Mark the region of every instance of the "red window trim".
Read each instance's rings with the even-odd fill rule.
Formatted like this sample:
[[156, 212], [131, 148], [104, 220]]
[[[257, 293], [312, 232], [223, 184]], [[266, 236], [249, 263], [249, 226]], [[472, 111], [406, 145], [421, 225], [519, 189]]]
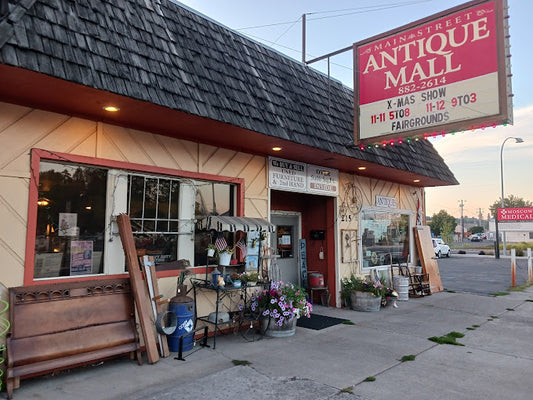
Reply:
[[[98, 167], [105, 167], [145, 173], [151, 173], [176, 177], [207, 180], [223, 183], [230, 183], [236, 185], [236, 216], [244, 216], [244, 179], [174, 169], [92, 157], [64, 153], [35, 148], [31, 150], [29, 195], [25, 257], [24, 285], [53, 283], [59, 281], [82, 281], [91, 279], [107, 279], [127, 276], [127, 273], [115, 275], [103, 275], [84, 277], [43, 279], [35, 280], [34, 275], [36, 228], [37, 222], [37, 208], [40, 166], [41, 160], [61, 161], [92, 165]], [[166, 277], [179, 276], [181, 270], [159, 271], [157, 277]], [[205, 267], [193, 268], [192, 272], [205, 273]]]

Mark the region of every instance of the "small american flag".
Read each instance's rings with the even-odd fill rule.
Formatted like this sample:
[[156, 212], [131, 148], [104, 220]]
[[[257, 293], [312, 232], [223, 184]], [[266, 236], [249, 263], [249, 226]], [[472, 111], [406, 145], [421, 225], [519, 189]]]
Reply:
[[242, 256], [243, 257], [245, 257], [247, 255], [247, 251], [245, 239], [243, 238], [242, 238], [237, 242], [236, 247], [237, 247], [241, 250]]
[[220, 251], [224, 250], [227, 246], [227, 243], [223, 235], [219, 235], [221, 236], [218, 236], [215, 242], [215, 247]]

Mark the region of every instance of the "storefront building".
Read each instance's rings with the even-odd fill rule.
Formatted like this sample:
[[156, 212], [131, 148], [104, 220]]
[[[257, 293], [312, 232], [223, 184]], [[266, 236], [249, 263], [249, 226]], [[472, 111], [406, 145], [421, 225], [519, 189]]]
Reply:
[[[424, 221], [424, 187], [458, 184], [453, 175], [426, 139], [394, 146], [364, 148], [353, 146], [353, 91], [310, 68], [246, 38], [171, 1], [94, 2], [66, 1], [7, 3], [5, 15], [0, 15], [0, 183], [0, 253], [3, 263], [0, 279], [3, 299], [6, 288], [69, 279], [127, 276], [115, 216], [126, 212], [131, 219], [138, 253], [157, 257], [159, 286], [167, 298], [176, 292], [176, 279], [184, 268], [201, 275], [209, 262], [204, 251], [214, 237], [206, 224], [209, 215], [261, 218], [276, 225], [276, 232], [269, 235], [267, 248], [276, 264], [269, 266], [273, 278], [304, 284], [307, 270], [321, 272], [332, 295], [330, 305], [340, 306], [340, 279], [352, 273], [363, 274], [392, 262], [412, 260], [414, 253], [412, 227]], [[234, 245], [237, 237], [226, 233], [227, 244]]]

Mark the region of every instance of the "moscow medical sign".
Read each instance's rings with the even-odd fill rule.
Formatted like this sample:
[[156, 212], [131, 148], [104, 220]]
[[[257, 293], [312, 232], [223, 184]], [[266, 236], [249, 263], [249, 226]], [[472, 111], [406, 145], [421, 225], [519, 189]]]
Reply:
[[533, 207], [526, 207], [524, 208], [498, 208], [498, 221], [533, 221]]
[[373, 140], [437, 134], [505, 123], [512, 123], [512, 106], [508, 95], [511, 91], [510, 78], [510, 61], [506, 53], [508, 33], [507, 19], [503, 15], [506, 5], [505, 0], [476, 0], [394, 30], [354, 44], [355, 86], [354, 139], [360, 142]]

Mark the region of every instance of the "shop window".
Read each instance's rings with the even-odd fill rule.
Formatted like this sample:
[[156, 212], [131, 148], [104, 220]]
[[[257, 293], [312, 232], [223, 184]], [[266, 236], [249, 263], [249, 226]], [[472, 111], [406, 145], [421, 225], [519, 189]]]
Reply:
[[[179, 269], [188, 265], [206, 265], [206, 245], [212, 241], [213, 233], [206, 230], [206, 220], [208, 215], [235, 215], [235, 184], [159, 175], [147, 175], [124, 170], [65, 162], [40, 160], [35, 250], [34, 278], [52, 278], [70, 276], [125, 273], [125, 266], [117, 262], [123, 254], [114, 218], [119, 213], [129, 214], [138, 255], [150, 255], [154, 257], [158, 270]], [[232, 243], [234, 238], [228, 237], [228, 243]]]
[[[177, 250], [179, 230], [179, 194], [180, 184], [178, 179], [129, 174], [128, 185], [128, 214], [130, 219], [138, 256], [151, 255], [157, 265], [164, 265], [168, 267], [177, 260]], [[172, 264], [173, 268], [178, 266]]]
[[35, 251], [34, 278], [42, 278], [103, 273], [104, 237], [106, 226], [105, 216], [107, 173], [105, 169], [86, 166], [47, 162], [41, 162], [40, 168], [39, 189]]
[[208, 244], [214, 243], [218, 235], [223, 235], [229, 247], [233, 247], [235, 240], [234, 233], [228, 232], [219, 233], [211, 230], [207, 230], [207, 217], [211, 215], [216, 215], [235, 216], [235, 202], [236, 204], [235, 191], [231, 186], [225, 183], [209, 182], [196, 182], [195, 219], [196, 217], [195, 238], [195, 245], [194, 264], [197, 266], [206, 265], [213, 260], [208, 260], [206, 251]]
[[366, 268], [384, 266], [393, 263], [406, 262], [410, 253], [410, 215], [406, 213], [376, 210], [363, 210], [361, 213], [361, 221], [362, 267]]

